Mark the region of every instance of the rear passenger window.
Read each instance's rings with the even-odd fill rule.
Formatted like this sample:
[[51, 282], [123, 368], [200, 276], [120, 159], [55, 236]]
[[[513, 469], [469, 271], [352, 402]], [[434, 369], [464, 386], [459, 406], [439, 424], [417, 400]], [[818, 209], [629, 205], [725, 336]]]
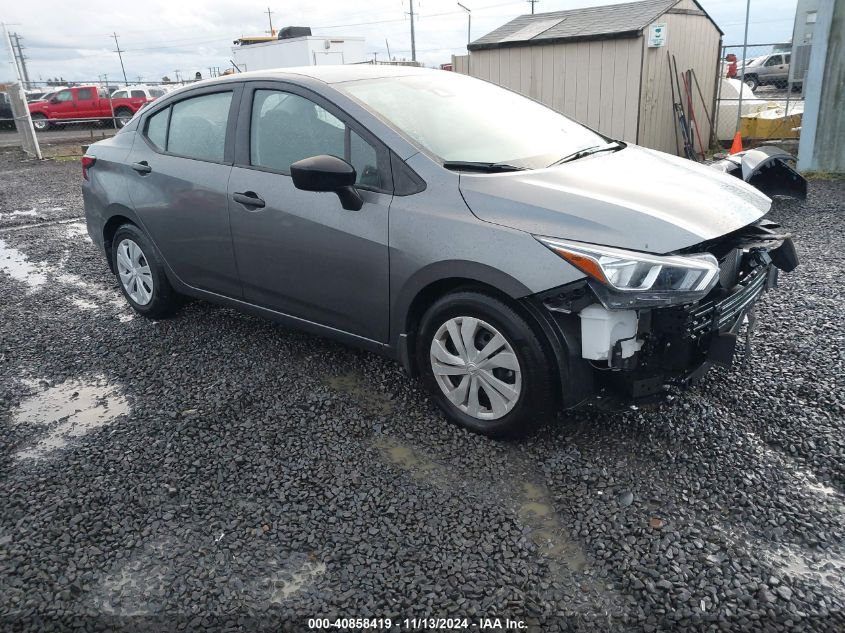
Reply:
[[131, 97], [134, 98], [146, 98], [146, 93], [142, 90], [132, 90], [131, 93]]
[[232, 97], [231, 92], [204, 95], [187, 99], [173, 105], [166, 148], [168, 152], [191, 158], [220, 162], [224, 161], [224, 150], [229, 110]]
[[357, 174], [357, 184], [378, 188], [382, 187], [376, 149], [327, 110], [310, 100], [295, 94], [272, 90], [256, 90], [254, 94], [250, 138], [250, 160], [252, 165], [273, 169], [289, 174], [291, 164], [302, 159], [323, 154], [333, 155], [344, 159], [355, 167]]
[[167, 125], [170, 112], [170, 108], [166, 108], [149, 118], [147, 124], [146, 137], [157, 147], [163, 150], [166, 146], [166, 141]]
[[94, 98], [94, 90], [90, 88], [80, 88], [77, 92], [77, 96], [78, 100], [90, 100]]

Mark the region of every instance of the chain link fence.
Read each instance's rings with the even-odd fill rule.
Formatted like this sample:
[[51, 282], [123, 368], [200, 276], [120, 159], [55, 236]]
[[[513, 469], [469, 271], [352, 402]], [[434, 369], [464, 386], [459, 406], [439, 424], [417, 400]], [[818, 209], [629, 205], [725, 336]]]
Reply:
[[746, 145], [758, 145], [775, 141], [797, 140], [800, 136], [801, 120], [804, 109], [803, 89], [811, 48], [809, 44], [793, 46], [789, 43], [776, 44], [732, 45], [723, 47], [720, 66], [715, 119], [716, 139], [724, 146], [729, 146], [738, 130]]

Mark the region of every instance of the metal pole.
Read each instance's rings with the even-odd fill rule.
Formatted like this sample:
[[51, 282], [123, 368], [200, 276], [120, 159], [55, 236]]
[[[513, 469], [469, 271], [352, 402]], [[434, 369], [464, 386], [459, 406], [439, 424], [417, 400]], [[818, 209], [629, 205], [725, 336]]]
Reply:
[[467, 13], [468, 17], [468, 22], [467, 43], [467, 51], [471, 40], [471, 10], [460, 2], [457, 2], [457, 6], [461, 8]]
[[123, 74], [125, 86], [128, 86], [128, 82], [127, 78], [126, 73], [122, 59], [122, 52], [119, 46], [118, 40], [118, 36], [113, 31], [113, 37], [116, 43], [116, 52], [118, 53]]
[[272, 13], [270, 7], [268, 7], [267, 11], [270, 28], [270, 33], [271, 37], [275, 36], [275, 34], [272, 23]]
[[387, 39], [385, 39], [385, 42], [387, 51], [388, 61], [392, 61], [391, 53], [390, 52], [389, 43]]
[[411, 35], [411, 43], [412, 61], [416, 61], [415, 35], [414, 16], [413, 0], [409, 0], [410, 4], [410, 17], [411, 27], [410, 31]]
[[747, 0], [744, 35], [743, 46], [743, 55], [742, 59], [743, 67], [741, 84], [739, 94], [738, 109], [736, 121], [736, 131], [741, 132], [741, 108], [742, 104], [745, 80], [744, 78], [747, 52], [748, 31], [750, 10], [750, 4], [751, 0]]
[[[4, 22], [0, 23], [3, 33], [3, 37], [10, 54], [9, 63], [13, 65], [16, 81], [12, 86], [13, 90], [9, 96], [13, 111], [16, 129], [21, 140], [21, 145], [24, 152], [29, 148], [38, 160], [42, 159], [43, 157], [28, 108], [22, 82], [21, 72], [17, 62], [9, 33]], [[14, 115], [14, 109], [19, 106], [24, 110], [18, 115]]]

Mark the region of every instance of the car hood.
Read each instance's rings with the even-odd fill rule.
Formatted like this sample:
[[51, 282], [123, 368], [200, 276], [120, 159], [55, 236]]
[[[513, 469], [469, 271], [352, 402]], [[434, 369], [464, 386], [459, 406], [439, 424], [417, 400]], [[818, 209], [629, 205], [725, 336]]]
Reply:
[[467, 205], [479, 219], [535, 234], [660, 254], [688, 247], [742, 228], [763, 216], [770, 209], [770, 199], [740, 179], [692, 161], [629, 144], [625, 149], [610, 153], [602, 153], [550, 168], [501, 174], [461, 174], [460, 187]]

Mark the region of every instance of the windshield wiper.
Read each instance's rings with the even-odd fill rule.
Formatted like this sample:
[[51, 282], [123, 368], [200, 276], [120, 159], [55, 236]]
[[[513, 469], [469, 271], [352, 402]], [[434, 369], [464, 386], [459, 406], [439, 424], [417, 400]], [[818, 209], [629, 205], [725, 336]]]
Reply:
[[525, 170], [526, 168], [505, 163], [495, 162], [461, 161], [443, 161], [443, 168], [454, 170], [478, 171], [486, 173], [498, 173]]
[[595, 146], [583, 149], [566, 156], [559, 160], [549, 165], [549, 167], [580, 159], [581, 158], [597, 153], [607, 151], [615, 151], [623, 148], [625, 145], [617, 141], [612, 141], [612, 142], [599, 146]]

